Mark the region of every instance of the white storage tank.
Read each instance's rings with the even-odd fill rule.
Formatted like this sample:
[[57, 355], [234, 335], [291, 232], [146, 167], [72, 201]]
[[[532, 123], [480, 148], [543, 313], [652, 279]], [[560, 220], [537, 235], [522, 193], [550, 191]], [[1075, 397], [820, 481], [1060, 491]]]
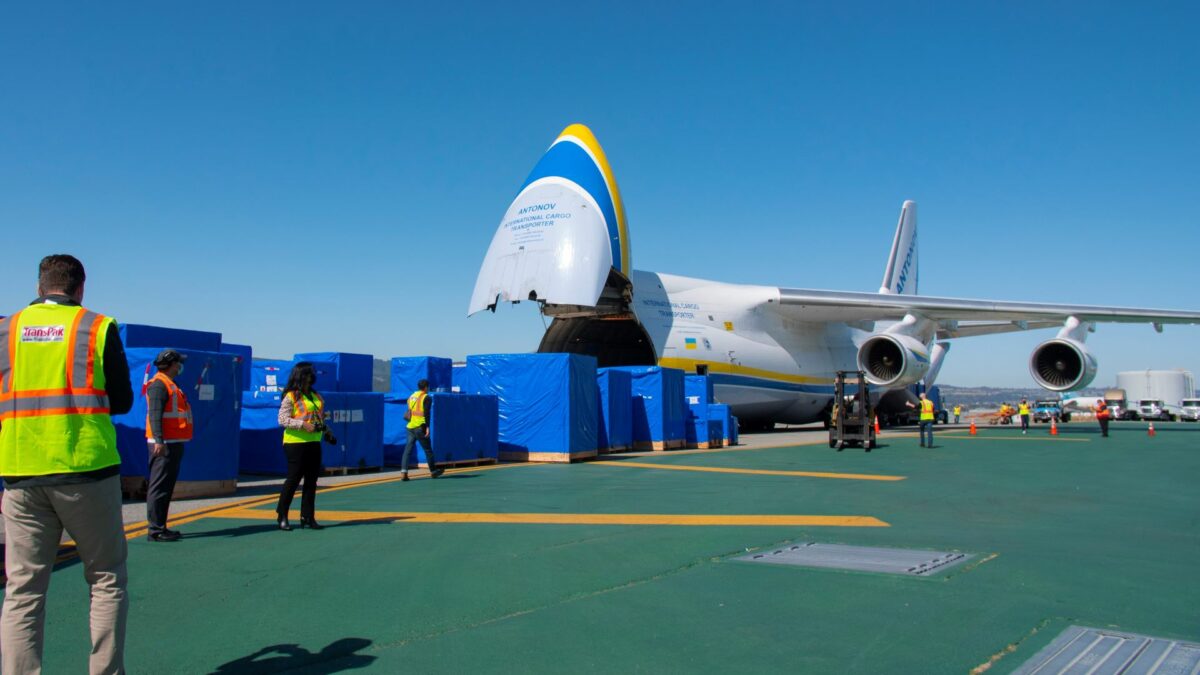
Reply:
[[1163, 401], [1172, 412], [1178, 413], [1181, 400], [1195, 397], [1195, 383], [1193, 373], [1180, 369], [1173, 370], [1159, 370], [1129, 371], [1118, 373], [1116, 379], [1116, 387], [1125, 390], [1127, 400], [1131, 408], [1137, 405], [1137, 401], [1155, 399]]

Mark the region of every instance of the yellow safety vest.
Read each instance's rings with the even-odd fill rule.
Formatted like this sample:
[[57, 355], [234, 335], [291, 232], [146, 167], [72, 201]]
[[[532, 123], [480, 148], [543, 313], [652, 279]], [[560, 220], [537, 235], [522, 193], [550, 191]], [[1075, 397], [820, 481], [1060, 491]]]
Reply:
[[[288, 392], [292, 403], [292, 417], [306, 421], [313, 421], [317, 413], [322, 413], [324, 408], [323, 398], [318, 394], [314, 392], [309, 396], [302, 396], [298, 397], [296, 392]], [[283, 434], [283, 444], [317, 442], [321, 441], [323, 432], [319, 431], [307, 432], [302, 429], [285, 428]]]
[[426, 424], [426, 419], [424, 415], [424, 400], [428, 393], [418, 390], [409, 397], [407, 402], [410, 418], [406, 428], [416, 428]]
[[932, 401], [925, 399], [920, 402], [920, 421], [934, 420], [934, 405]]
[[1018, 409], [1018, 415], [1028, 415], [1030, 411], [1027, 404], [1019, 404]]
[[77, 306], [45, 303], [31, 306], [0, 321], [0, 476], [33, 476], [94, 471], [121, 464], [105, 384], [103, 357], [107, 335], [113, 319]]
[[953, 412], [956, 416], [960, 415], [961, 410], [960, 406], [956, 406], [953, 408]]

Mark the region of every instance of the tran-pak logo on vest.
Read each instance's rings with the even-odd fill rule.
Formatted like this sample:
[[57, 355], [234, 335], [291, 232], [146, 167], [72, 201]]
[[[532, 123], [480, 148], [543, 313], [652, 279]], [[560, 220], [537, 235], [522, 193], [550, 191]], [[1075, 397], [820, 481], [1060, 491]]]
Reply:
[[54, 342], [63, 342], [65, 334], [65, 326], [60, 325], [58, 326], [22, 326], [21, 342], [45, 343]]

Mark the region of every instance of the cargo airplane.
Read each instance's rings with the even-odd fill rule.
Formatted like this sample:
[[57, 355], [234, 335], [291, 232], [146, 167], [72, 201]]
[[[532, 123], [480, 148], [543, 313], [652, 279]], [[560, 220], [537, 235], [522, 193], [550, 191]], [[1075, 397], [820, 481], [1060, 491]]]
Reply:
[[745, 426], [760, 427], [781, 423], [808, 423], [826, 418], [832, 405], [834, 374], [839, 370], [862, 370], [884, 405], [903, 405], [913, 384], [932, 385], [954, 338], [1058, 327], [1058, 335], [1035, 346], [1028, 362], [1032, 377], [1045, 389], [1061, 392], [1083, 389], [1095, 378], [1097, 362], [1084, 343], [1098, 322], [1151, 323], [1158, 331], [1167, 323], [1200, 324], [1200, 312], [930, 297], [918, 295], [917, 211], [915, 202], [904, 201], [880, 288], [875, 293], [787, 288], [726, 283], [632, 269], [629, 232], [621, 195], [605, 153], [588, 127], [577, 124], [565, 128], [536, 164], [503, 217], [484, 258], [468, 308], [468, 315], [508, 302], [534, 301], [551, 321], [537, 351], [581, 353], [596, 356], [599, 366], [656, 365], [711, 375], [717, 400], [729, 404]]

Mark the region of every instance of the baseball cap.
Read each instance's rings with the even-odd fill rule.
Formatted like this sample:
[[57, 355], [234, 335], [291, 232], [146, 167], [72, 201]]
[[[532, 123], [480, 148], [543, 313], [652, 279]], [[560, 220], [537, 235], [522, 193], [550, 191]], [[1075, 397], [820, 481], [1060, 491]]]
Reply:
[[181, 363], [187, 361], [187, 356], [173, 349], [165, 349], [159, 353], [154, 362], [155, 367], [163, 367], [177, 362]]

